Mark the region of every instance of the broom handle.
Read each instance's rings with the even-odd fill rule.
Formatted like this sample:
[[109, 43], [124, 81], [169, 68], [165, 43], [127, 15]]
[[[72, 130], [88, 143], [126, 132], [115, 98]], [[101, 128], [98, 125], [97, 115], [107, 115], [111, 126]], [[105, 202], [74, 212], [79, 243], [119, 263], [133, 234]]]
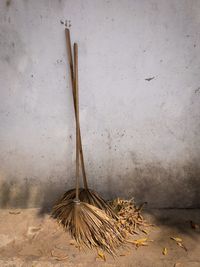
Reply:
[[79, 159], [80, 153], [79, 155], [80, 150], [80, 146], [79, 123], [79, 103], [78, 86], [78, 46], [75, 42], [74, 47], [74, 81], [74, 85], [76, 96], [75, 106], [76, 108], [76, 201], [79, 201]]
[[[67, 49], [69, 62], [71, 78], [72, 88], [73, 98], [75, 114], [75, 118], [77, 119], [76, 102], [76, 95], [74, 83], [74, 74], [73, 65], [72, 52], [71, 45], [70, 30], [66, 28], [65, 31], [66, 37]], [[83, 180], [85, 189], [88, 189], [88, 185], [87, 180], [85, 168], [84, 159], [82, 145], [81, 133], [80, 126], [80, 122], [79, 124], [79, 137], [80, 151], [81, 167], [83, 176]]]

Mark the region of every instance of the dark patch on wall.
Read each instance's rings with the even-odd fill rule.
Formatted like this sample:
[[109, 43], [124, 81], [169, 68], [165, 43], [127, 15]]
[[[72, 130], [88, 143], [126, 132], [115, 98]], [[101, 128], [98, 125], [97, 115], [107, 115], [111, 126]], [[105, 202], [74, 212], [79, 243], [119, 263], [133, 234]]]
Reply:
[[[26, 47], [21, 38], [18, 32], [13, 29], [10, 25], [6, 25], [1, 26], [0, 39], [1, 40], [0, 45], [0, 60], [1, 60], [7, 64], [10, 68], [12, 68], [15, 73], [18, 69], [19, 62], [21, 61], [22, 56], [26, 55]], [[8, 34], [9, 31], [9, 36]]]
[[9, 7], [10, 6], [12, 1], [10, 0], [6, 0], [6, 6]]
[[199, 87], [195, 90], [195, 94], [196, 93], [200, 92], [200, 87]]
[[5, 182], [5, 181], [1, 183], [1, 188], [0, 207], [3, 208], [11, 207], [15, 208], [19, 207], [21, 208], [25, 208], [27, 207], [29, 203], [28, 204], [30, 190], [31, 188], [28, 182], [28, 181], [21, 185], [16, 181], [12, 180], [13, 181]]
[[145, 78], [146, 81], [150, 81], [154, 79], [156, 77], [151, 77], [149, 78]]
[[[200, 208], [200, 168], [199, 164], [193, 162], [182, 165], [174, 164], [167, 168], [158, 163], [156, 164], [148, 164], [142, 165], [138, 163], [124, 170], [124, 175], [115, 176], [109, 175], [106, 177], [101, 177], [101, 169], [97, 168], [97, 177], [103, 182], [94, 189], [96, 190], [107, 199], [111, 199], [119, 196], [122, 197], [129, 198], [134, 197], [137, 203], [141, 203], [147, 201], [149, 208]], [[72, 177], [67, 183], [63, 177], [53, 177], [42, 182], [37, 179], [26, 178], [23, 182], [18, 182], [13, 179], [9, 181], [1, 181], [1, 189], [0, 204], [1, 208], [16, 207], [22, 208], [31, 207], [41, 207], [42, 211], [48, 210], [60, 195], [72, 187], [73, 181]], [[95, 188], [96, 181], [93, 181]]]

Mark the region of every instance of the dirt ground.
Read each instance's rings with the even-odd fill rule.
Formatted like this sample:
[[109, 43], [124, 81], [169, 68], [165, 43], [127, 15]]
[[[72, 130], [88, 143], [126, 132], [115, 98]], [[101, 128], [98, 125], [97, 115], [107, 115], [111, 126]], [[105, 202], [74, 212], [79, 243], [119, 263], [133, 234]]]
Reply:
[[[105, 254], [106, 261], [99, 257], [97, 251], [93, 251], [86, 249], [80, 249], [77, 245], [48, 214], [41, 215], [38, 209], [4, 209], [0, 211], [0, 267], [12, 267], [16, 266], [25, 267], [40, 267], [53, 266], [60, 267], [64, 266], [69, 267], [73, 266], [77, 267], [82, 266], [99, 267], [97, 266], [110, 267], [116, 266], [125, 267], [181, 267], [200, 267], [200, 231], [199, 227], [200, 221], [200, 214], [199, 210], [150, 210], [144, 212], [145, 218], [150, 222], [156, 225], [147, 236], [144, 234], [141, 236], [135, 235], [134, 239], [138, 240], [142, 237], [148, 237], [148, 246], [142, 246], [136, 249], [134, 244], [131, 244], [128, 249], [119, 249], [118, 256], [114, 260], [110, 255]], [[182, 238], [181, 247], [176, 241], [171, 239], [170, 237]], [[166, 255], [162, 255], [165, 250]]]

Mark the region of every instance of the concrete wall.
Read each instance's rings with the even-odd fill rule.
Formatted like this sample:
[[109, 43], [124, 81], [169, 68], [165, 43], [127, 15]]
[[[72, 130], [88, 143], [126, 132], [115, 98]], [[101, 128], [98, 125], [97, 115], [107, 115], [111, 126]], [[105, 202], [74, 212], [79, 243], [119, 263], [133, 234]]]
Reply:
[[196, 0], [142, 0], [41, 0], [1, 0], [0, 5], [0, 78], [1, 82], [0, 97], [0, 199], [2, 207], [21, 207], [44, 206], [50, 204], [63, 192], [72, 187], [75, 173], [75, 127], [69, 73], [67, 62], [64, 29], [65, 22], [71, 29], [72, 39], [79, 43], [80, 83], [80, 115], [86, 164], [90, 186], [107, 198], [112, 198], [117, 196], [130, 197], [134, 196], [137, 202], [148, 201], [150, 207], [200, 207], [200, 82], [199, 78], [200, 64], [200, 1]]

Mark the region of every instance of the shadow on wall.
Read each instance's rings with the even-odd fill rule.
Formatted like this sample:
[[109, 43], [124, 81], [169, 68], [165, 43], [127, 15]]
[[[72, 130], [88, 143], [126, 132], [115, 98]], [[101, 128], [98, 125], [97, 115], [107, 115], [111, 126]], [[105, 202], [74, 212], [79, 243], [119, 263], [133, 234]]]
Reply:
[[[102, 181], [102, 185], [98, 186], [98, 192], [107, 199], [112, 199], [118, 197], [130, 198], [134, 197], [137, 204], [138, 203], [147, 202], [149, 208], [200, 208], [200, 165], [193, 163], [188, 163], [183, 166], [175, 164], [167, 168], [167, 169], [158, 164], [147, 164], [144, 166], [137, 166], [128, 174], [123, 175], [123, 177], [107, 177]], [[15, 180], [2, 181], [0, 188], [0, 204], [1, 208], [22, 208], [41, 207], [41, 214], [48, 211], [59, 196], [72, 187], [73, 183], [73, 178], [65, 182], [63, 177], [56, 177], [47, 180], [44, 182], [32, 178], [26, 179], [22, 182], [18, 182]], [[100, 174], [97, 173], [98, 178]]]
[[59, 181], [61, 180], [57, 177], [54, 179], [49, 179], [44, 182], [32, 178], [28, 179], [24, 179], [24, 182], [19, 182], [15, 180], [4, 181], [0, 183], [0, 208], [40, 208], [42, 213], [48, 212], [55, 201], [62, 193], [64, 188], [71, 188], [70, 181], [66, 183]]
[[132, 179], [122, 178], [122, 192], [127, 192], [127, 189], [130, 193], [127, 197], [133, 196], [137, 202], [148, 202], [148, 206], [151, 208], [200, 208], [200, 166], [197, 164], [191, 162], [184, 165], [173, 164], [165, 168], [160, 164], [147, 164], [143, 167], [136, 167], [132, 175]]

